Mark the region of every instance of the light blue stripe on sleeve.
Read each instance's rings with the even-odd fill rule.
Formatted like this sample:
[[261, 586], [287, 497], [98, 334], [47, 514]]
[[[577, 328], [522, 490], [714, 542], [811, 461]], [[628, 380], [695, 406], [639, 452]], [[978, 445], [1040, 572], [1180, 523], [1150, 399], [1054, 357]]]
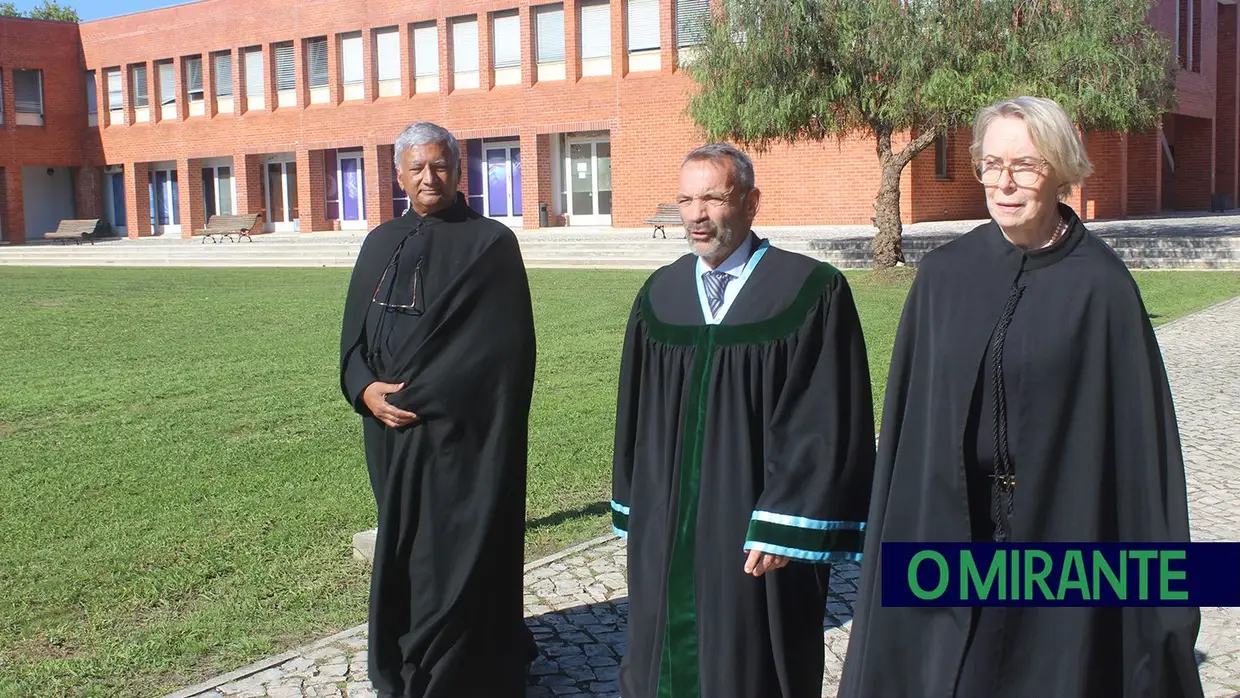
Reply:
[[812, 562], [847, 561], [859, 561], [863, 558], [861, 553], [851, 552], [826, 552], [814, 551], [792, 548], [755, 541], [746, 542], [746, 549]]
[[620, 504], [614, 500], [611, 500], [610, 504], [612, 509], [625, 515], [630, 515], [630, 508], [626, 506]]
[[628, 532], [617, 527], [613, 525], [612, 528], [613, 533], [619, 537], [627, 540], [628, 536]]
[[754, 510], [751, 520], [756, 520], [800, 528], [820, 530], [865, 530], [865, 522], [845, 521], [827, 521], [787, 515], [759, 510]]

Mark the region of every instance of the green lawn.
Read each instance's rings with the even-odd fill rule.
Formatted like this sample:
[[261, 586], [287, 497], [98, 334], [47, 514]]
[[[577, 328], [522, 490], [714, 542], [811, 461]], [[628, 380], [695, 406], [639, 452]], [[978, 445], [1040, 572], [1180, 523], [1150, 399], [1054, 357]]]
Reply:
[[[375, 523], [357, 420], [338, 393], [336, 366], [341, 303], [348, 270], [0, 269], [0, 569], [0, 695], [140, 696], [160, 694], [364, 621], [368, 571], [350, 558], [352, 534]], [[531, 443], [528, 554], [531, 558], [605, 531], [618, 344], [629, 304], [645, 273], [533, 271], [540, 354]], [[1153, 320], [1158, 323], [1240, 293], [1240, 273], [1139, 273]], [[878, 405], [907, 281], [851, 273], [869, 344]]]

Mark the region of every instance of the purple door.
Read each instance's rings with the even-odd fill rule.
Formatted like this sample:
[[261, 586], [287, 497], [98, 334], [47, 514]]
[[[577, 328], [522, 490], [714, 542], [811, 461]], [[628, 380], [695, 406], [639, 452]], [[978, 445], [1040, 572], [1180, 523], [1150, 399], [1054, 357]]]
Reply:
[[488, 217], [508, 216], [508, 195], [507, 148], [502, 148], [486, 150], [487, 169], [488, 203]]
[[522, 216], [521, 191], [520, 147], [509, 147], [486, 149], [487, 185], [487, 217]]
[[363, 218], [361, 161], [356, 158], [340, 158], [342, 205], [342, 220], [357, 221]]

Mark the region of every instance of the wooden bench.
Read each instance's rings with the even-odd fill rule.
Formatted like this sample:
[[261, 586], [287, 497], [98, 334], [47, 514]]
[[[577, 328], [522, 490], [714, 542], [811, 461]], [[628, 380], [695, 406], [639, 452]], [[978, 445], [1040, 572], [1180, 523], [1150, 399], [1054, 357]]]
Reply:
[[61, 240], [64, 245], [71, 241], [78, 245], [84, 240], [89, 241], [93, 246], [95, 238], [100, 237], [107, 229], [106, 225], [101, 224], [100, 219], [64, 219], [58, 225], [56, 231], [45, 233], [44, 239]]
[[260, 234], [264, 232], [261, 226], [260, 221], [262, 214], [234, 215], [214, 215], [209, 217], [205, 226], [197, 234], [203, 237], [203, 244], [209, 239], [215, 244], [225, 239], [234, 241], [232, 236], [236, 236], [235, 242], [240, 242], [243, 238], [248, 239], [252, 242], [251, 234]]
[[662, 233], [664, 239], [666, 239], [665, 226], [670, 225], [682, 224], [683, 223], [678, 204], [659, 204], [657, 208], [657, 212], [655, 216], [645, 219], [643, 223], [653, 225], [652, 238], [658, 233]]

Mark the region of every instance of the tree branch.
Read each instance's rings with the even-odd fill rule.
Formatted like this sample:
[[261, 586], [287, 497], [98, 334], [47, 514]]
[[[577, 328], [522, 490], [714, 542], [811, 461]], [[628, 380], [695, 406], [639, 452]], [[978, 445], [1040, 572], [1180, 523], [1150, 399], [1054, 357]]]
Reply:
[[[936, 127], [922, 132], [908, 143], [895, 157], [899, 160], [901, 166], [906, 165], [933, 142], [939, 136], [940, 128]], [[890, 152], [890, 142], [888, 142], [888, 149]]]

